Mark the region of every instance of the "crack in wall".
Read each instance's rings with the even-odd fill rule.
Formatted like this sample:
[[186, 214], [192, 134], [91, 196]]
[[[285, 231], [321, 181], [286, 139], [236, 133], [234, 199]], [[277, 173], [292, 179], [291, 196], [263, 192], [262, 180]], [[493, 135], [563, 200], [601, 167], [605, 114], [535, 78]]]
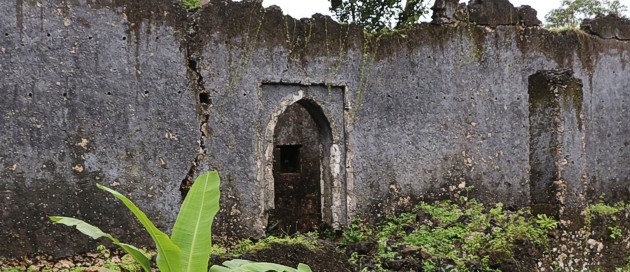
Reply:
[[182, 180], [179, 188], [181, 195], [181, 200], [184, 200], [192, 185], [200, 167], [201, 162], [205, 159], [207, 152], [205, 141], [209, 134], [209, 130], [208, 126], [209, 116], [208, 112], [212, 102], [209, 95], [204, 86], [204, 78], [199, 70], [198, 63], [198, 56], [194, 54], [191, 45], [191, 41], [195, 40], [198, 30], [197, 18], [193, 16], [189, 16], [189, 22], [187, 31], [183, 42], [185, 50], [185, 58], [187, 69], [187, 74], [190, 81], [190, 85], [196, 99], [197, 105], [197, 113], [200, 120], [199, 130], [200, 134], [198, 142], [198, 147], [197, 154], [191, 163], [189, 170], [186, 175]]
[[193, 160], [190, 168], [180, 185], [180, 190], [182, 201], [184, 200], [193, 183], [194, 183], [194, 179], [197, 175], [197, 171], [200, 164], [205, 158], [207, 151], [205, 143], [205, 139], [208, 135], [208, 123], [209, 115], [205, 114], [207, 115], [203, 115], [201, 123], [199, 129], [201, 133], [198, 143], [199, 147], [197, 154]]

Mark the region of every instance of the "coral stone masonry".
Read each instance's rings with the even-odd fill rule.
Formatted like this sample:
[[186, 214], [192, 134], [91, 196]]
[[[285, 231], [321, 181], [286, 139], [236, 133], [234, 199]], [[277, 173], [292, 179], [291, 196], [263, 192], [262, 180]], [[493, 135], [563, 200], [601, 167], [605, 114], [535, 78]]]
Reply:
[[581, 30], [553, 31], [542, 28], [534, 10], [527, 6], [515, 7], [506, 0], [487, 1], [473, 0], [467, 5], [447, 0], [435, 2], [433, 23], [422, 23], [408, 30], [380, 36], [367, 35], [357, 25], [342, 25], [323, 15], [299, 20], [284, 15], [277, 7], [265, 8], [254, 1], [211, 0], [200, 10], [187, 11], [175, 0], [60, 1], [18, 0], [7, 2], [0, 15], [0, 180], [0, 256], [15, 257], [34, 254], [62, 256], [94, 248], [95, 243], [72, 229], [50, 224], [47, 215], [79, 217], [127, 241], [149, 245], [151, 240], [123, 206], [96, 189], [95, 182], [116, 189], [136, 202], [162, 230], [170, 232], [181, 202], [195, 176], [208, 169], [217, 169], [222, 179], [221, 207], [213, 230], [231, 237], [261, 237], [269, 230], [301, 231], [316, 227], [341, 228], [356, 216], [375, 220], [412, 207], [418, 201], [459, 197], [463, 192], [485, 203], [500, 202], [558, 218], [568, 240], [584, 225], [584, 207], [604, 194], [607, 201], [630, 201], [630, 33], [629, 20], [608, 15], [585, 21]]

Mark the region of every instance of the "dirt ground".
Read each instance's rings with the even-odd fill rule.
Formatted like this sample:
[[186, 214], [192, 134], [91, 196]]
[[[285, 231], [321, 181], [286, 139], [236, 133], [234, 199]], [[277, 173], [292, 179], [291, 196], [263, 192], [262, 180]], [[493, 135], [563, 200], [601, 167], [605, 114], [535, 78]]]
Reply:
[[[133, 271], [134, 266], [132, 261], [120, 250], [104, 250], [99, 252], [92, 252], [59, 259], [43, 256], [35, 256], [19, 259], [0, 259], [0, 271], [6, 272], [21, 271], [83, 271], [87, 272], [120, 271]], [[332, 242], [320, 241], [317, 248], [310, 249], [304, 245], [296, 244], [290, 245], [278, 243], [273, 243], [267, 248], [239, 256], [237, 258], [263, 262], [272, 262], [294, 267], [301, 263], [308, 264], [313, 271], [358, 271], [355, 267], [348, 262], [349, 257]], [[219, 264], [236, 256], [226, 255], [212, 255], [210, 261], [210, 265]]]
[[[262, 262], [271, 262], [286, 265], [292, 267], [296, 267], [300, 263], [308, 264], [312, 271], [324, 272], [331, 271], [357, 271], [358, 269], [349, 262], [349, 257], [332, 242], [320, 240], [316, 248], [310, 249], [304, 245], [298, 244], [293, 244], [289, 245], [280, 243], [273, 243], [267, 248], [238, 256], [238, 258]], [[210, 264], [221, 264], [224, 260], [229, 260], [233, 256], [211, 256]]]

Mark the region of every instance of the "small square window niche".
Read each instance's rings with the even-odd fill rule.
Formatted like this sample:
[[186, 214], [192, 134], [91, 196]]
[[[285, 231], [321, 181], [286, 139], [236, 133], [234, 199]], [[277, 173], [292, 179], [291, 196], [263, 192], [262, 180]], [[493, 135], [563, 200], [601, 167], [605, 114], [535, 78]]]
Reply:
[[300, 155], [300, 151], [301, 145], [281, 145], [277, 146], [280, 150], [280, 173], [301, 173]]

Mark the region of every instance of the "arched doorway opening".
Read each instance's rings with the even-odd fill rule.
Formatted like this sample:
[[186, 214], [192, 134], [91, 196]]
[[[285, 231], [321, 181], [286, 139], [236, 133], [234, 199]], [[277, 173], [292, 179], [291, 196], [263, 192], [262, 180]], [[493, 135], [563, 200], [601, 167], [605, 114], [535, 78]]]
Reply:
[[302, 99], [290, 105], [278, 117], [273, 136], [273, 152], [274, 208], [269, 215], [267, 231], [285, 233], [306, 232], [316, 227], [322, 227], [324, 222], [330, 222], [330, 210], [332, 199], [331, 194], [330, 149], [332, 142], [332, 136], [329, 123], [321, 108], [313, 101]]

